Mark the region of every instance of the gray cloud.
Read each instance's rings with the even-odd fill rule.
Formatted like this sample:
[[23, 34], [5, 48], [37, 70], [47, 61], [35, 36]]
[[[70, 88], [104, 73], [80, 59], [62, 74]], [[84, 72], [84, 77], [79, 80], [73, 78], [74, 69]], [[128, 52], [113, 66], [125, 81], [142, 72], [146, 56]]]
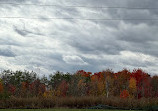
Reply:
[[[4, 3], [9, 2], [13, 2], [12, 0], [0, 0], [0, 2]], [[14, 2], [19, 2], [23, 2], [27, 0], [14, 0]]]
[[11, 51], [11, 49], [0, 49], [0, 56], [11, 57], [15, 57], [16, 56], [14, 52]]
[[[105, 9], [81, 7], [64, 7], [65, 5], [90, 6], [119, 7], [129, 7], [142, 8], [146, 7], [150, 8], [158, 6], [154, 0], [127, 0], [111, 0], [102, 0], [98, 1], [94, 0], [71, 0], [67, 1], [63, 0], [47, 0], [49, 1], [37, 0], [32, 1], [26, 0], [15, 0], [14, 3], [53, 4], [61, 6], [57, 7], [46, 7], [26, 5], [3, 5], [0, 8], [1, 13], [0, 16], [13, 16], [31, 18], [42, 18], [40, 19], [0, 19], [0, 61], [5, 64], [0, 66], [1, 69], [9, 68], [15, 70], [22, 69], [33, 70], [41, 74], [48, 74], [58, 70], [65, 72], [73, 72], [82, 69], [89, 71], [95, 72], [109, 68], [115, 71], [121, 70], [123, 68], [133, 69], [134, 68], [141, 68], [155, 74], [157, 73], [158, 60], [158, 53], [157, 49], [158, 45], [157, 21], [151, 20], [110, 20], [104, 21], [82, 20], [46, 19], [51, 17], [58, 18], [90, 18], [100, 19], [104, 18], [111, 19], [153, 19], [158, 18], [157, 10], [149, 9]], [[0, 2], [14, 2], [11, 0], [0, 0]]]

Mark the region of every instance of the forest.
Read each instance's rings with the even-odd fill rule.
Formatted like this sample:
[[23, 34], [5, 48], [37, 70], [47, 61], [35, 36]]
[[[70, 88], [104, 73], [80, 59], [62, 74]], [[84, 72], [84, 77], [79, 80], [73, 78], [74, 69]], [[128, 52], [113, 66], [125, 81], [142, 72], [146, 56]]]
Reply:
[[101, 72], [91, 73], [93, 72], [87, 72], [83, 70], [80, 70], [73, 74], [69, 73], [65, 73], [58, 71], [48, 76], [44, 76], [40, 77], [35, 72], [23, 71], [18, 71], [4, 70], [0, 75], [0, 108], [28, 108], [26, 107], [35, 108], [46, 108], [61, 107], [80, 108], [93, 106], [99, 104], [104, 104], [116, 107], [136, 108], [145, 107], [156, 105], [158, 105], [158, 76], [156, 75], [152, 76], [147, 73], [141, 69], [134, 69], [132, 72], [126, 69], [116, 72], [112, 71], [110, 68]]

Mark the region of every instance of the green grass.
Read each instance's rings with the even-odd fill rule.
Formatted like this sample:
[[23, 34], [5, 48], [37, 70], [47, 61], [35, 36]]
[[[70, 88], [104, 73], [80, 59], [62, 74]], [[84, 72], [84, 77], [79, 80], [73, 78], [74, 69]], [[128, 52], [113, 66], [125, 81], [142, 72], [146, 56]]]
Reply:
[[[134, 110], [103, 110], [103, 109], [0, 109], [0, 111], [134, 111]], [[136, 110], [135, 111], [136, 111]]]

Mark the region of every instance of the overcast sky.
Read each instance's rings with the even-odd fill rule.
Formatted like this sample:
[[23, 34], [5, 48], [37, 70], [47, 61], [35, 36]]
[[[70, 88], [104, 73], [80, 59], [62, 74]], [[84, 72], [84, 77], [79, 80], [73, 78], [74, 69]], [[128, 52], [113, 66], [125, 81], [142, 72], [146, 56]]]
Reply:
[[[153, 19], [158, 19], [158, 9], [131, 9], [117, 8], [119, 9], [111, 8], [89, 8], [92, 7], [119, 7], [142, 8], [158, 8], [158, 0], [13, 0], [0, 0], [0, 65], [0, 69], [23, 70], [25, 69], [30, 71], [32, 70], [41, 74], [49, 74], [55, 71], [72, 72], [82, 69], [87, 71], [96, 72], [104, 70], [108, 68], [118, 71], [124, 68], [130, 69], [131, 71], [135, 68], [140, 68], [152, 74], [158, 74], [158, 20], [150, 20]], [[48, 18], [59, 18], [104, 19], [151, 19], [149, 20], [83, 20], [75, 19], [71, 20], [63, 19], [46, 19]], [[58, 5], [56, 6], [19, 5], [3, 4], [1, 3], [35, 4]], [[36, 18], [42, 18], [40, 19], [25, 19], [21, 18], [17, 19], [9, 18], [1, 18], [2, 17], [13, 17]], [[65, 7], [67, 6], [88, 6], [86, 7]]]

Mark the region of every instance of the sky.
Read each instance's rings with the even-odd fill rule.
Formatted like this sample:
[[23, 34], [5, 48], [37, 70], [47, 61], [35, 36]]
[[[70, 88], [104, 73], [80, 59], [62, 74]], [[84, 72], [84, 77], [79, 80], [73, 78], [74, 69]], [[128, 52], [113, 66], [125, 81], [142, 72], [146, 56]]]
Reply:
[[[97, 72], [108, 69], [111, 69], [116, 72], [126, 68], [131, 71], [135, 68], [141, 68], [152, 75], [158, 74], [158, 19], [158, 8], [158, 1], [152, 0], [80, 0], [11, 0], [0, 0], [0, 67], [1, 71], [5, 69], [16, 70], [23, 70], [34, 71], [41, 75], [43, 74], [47, 75], [56, 71], [69, 72], [74, 72], [82, 69], [86, 71]], [[50, 18], [80, 18], [78, 19], [48, 19]], [[103, 7], [121, 7], [119, 8], [101, 8]], [[5, 17], [23, 17], [21, 18], [3, 18]], [[36, 5], [21, 5], [23, 4], [38, 4]], [[5, 4], [3, 3], [15, 3], [13, 4]], [[131, 9], [133, 8], [143, 8], [141, 9]], [[40, 6], [42, 5], [48, 5], [46, 6]], [[29, 19], [31, 18], [37, 18], [35, 19]]]

